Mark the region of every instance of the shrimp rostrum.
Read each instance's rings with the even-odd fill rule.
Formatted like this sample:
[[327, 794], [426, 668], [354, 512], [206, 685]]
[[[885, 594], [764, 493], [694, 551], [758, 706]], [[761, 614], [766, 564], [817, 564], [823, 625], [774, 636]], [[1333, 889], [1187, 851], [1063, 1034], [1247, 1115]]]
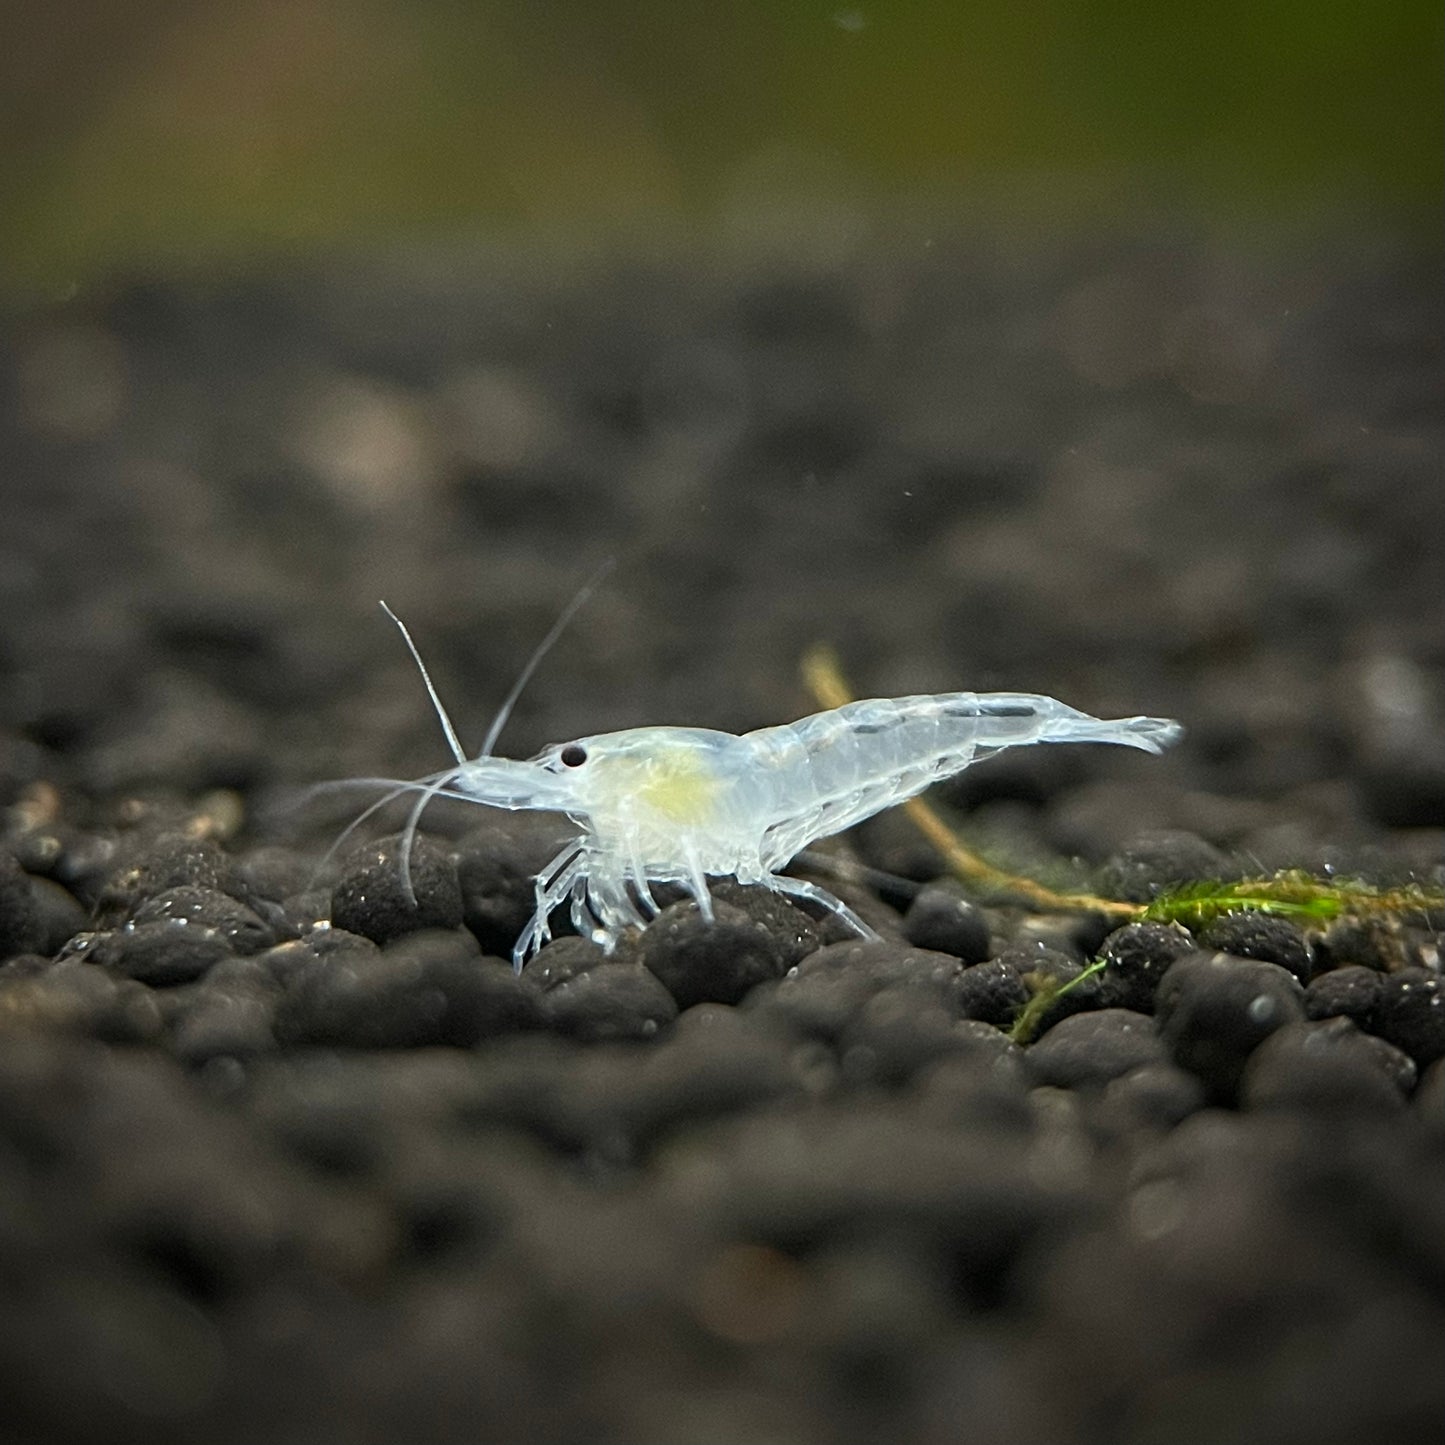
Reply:
[[430, 778], [400, 785], [365, 814], [405, 791], [418, 794], [401, 841], [405, 891], [411, 895], [410, 852], [422, 811], [438, 795], [507, 810], [544, 810], [566, 815], [580, 830], [537, 875], [534, 913], [515, 944], [513, 963], [518, 970], [550, 937], [550, 918], [566, 903], [576, 931], [611, 951], [626, 930], [643, 928], [659, 910], [652, 886], [675, 884], [691, 894], [705, 919], [714, 917], [707, 878], [725, 876], [801, 900], [833, 913], [865, 939], [877, 936], [851, 909], [820, 886], [781, 872], [792, 858], [814, 841], [837, 833], [1006, 748], [1041, 743], [1111, 743], [1159, 752], [1183, 733], [1179, 723], [1159, 718], [1098, 719], [1045, 696], [1017, 693], [954, 693], [858, 701], [787, 724], [738, 735], [703, 728], [652, 726], [594, 735], [551, 746], [527, 761], [494, 756], [491, 748], [532, 668], [575, 608], [574, 602], [533, 658], [498, 715], [479, 756], [467, 757], [410, 636], [394, 614], [426, 684], [456, 760], [454, 766]]

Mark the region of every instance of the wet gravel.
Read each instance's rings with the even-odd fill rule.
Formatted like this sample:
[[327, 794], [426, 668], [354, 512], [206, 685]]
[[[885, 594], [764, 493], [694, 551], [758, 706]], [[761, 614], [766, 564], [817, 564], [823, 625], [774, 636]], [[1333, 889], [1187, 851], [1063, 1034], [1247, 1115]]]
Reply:
[[[321, 779], [431, 773], [444, 756], [404, 650], [373, 609], [384, 594], [420, 639], [464, 736], [479, 732], [534, 643], [600, 555], [621, 561], [519, 704], [504, 750], [645, 722], [749, 728], [809, 711], [795, 668], [809, 642], [838, 642], [859, 685], [882, 695], [961, 686], [1050, 692], [1097, 712], [1177, 715], [1188, 738], [1162, 760], [1082, 748], [1005, 753], [939, 790], [968, 835], [1005, 864], [1143, 903], [1175, 884], [1297, 867], [1440, 887], [1445, 878], [1445, 633], [1438, 266], [1405, 244], [1350, 236], [1272, 255], [1175, 229], [1053, 246], [895, 234], [827, 264], [774, 256], [555, 268], [503, 254], [399, 259], [209, 281], [132, 280], [4, 320], [0, 633], [0, 1433], [4, 1440], [820, 1442], [1404, 1442], [1437, 1437], [1445, 1410], [1445, 1005], [1439, 913], [1329, 923], [1233, 911], [1199, 927], [1044, 916], [959, 886], [900, 819], [877, 819], [846, 841], [839, 891], [881, 934], [864, 944], [779, 897], [720, 884], [713, 924], [682, 898], [609, 956], [565, 926], [519, 977], [508, 958], [566, 822], [439, 807], [399, 876], [397, 818], [328, 847], [375, 790], [299, 795]], [[1009, 1037], [1022, 1008], [1106, 961], [1041, 1015], [1031, 1042]]]

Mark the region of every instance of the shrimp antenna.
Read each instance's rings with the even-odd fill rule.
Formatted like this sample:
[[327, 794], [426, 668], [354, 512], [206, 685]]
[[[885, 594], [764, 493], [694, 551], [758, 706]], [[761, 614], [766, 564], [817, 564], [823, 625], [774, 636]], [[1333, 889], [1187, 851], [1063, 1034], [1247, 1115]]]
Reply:
[[478, 757], [489, 757], [522, 692], [542, 660], [561, 635], [573, 617], [588, 600], [597, 587], [615, 566], [616, 558], [608, 558], [589, 578], [564, 609], [550, 630], [535, 650], [499, 709], [490, 727]]
[[399, 629], [422, 677], [432, 704], [440, 721], [448, 743], [458, 763], [465, 765], [467, 758], [448, 714], [440, 698], [418, 649], [405, 625], [383, 599], [379, 605]]

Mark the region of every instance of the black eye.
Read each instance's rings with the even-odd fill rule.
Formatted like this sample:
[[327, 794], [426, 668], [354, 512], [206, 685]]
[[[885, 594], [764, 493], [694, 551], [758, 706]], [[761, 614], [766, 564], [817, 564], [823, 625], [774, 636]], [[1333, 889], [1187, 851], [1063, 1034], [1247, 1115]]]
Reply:
[[579, 767], [587, 761], [587, 751], [578, 744], [571, 744], [562, 749], [559, 760], [566, 766], [572, 768]]

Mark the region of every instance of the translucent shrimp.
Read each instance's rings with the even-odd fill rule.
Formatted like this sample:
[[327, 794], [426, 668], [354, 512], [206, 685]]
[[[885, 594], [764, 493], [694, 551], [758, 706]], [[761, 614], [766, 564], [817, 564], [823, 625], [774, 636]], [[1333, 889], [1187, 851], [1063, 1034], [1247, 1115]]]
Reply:
[[858, 701], [793, 722], [740, 735], [698, 728], [653, 726], [589, 736], [549, 747], [527, 761], [489, 755], [502, 719], [497, 720], [482, 756], [467, 759], [410, 637], [406, 637], [458, 762], [455, 768], [401, 788], [418, 792], [403, 841], [403, 870], [422, 809], [435, 796], [460, 798], [500, 809], [553, 811], [568, 816], [579, 830], [536, 878], [534, 914], [517, 941], [512, 960], [517, 971], [550, 938], [550, 916], [566, 902], [576, 930], [611, 952], [627, 929], [641, 929], [658, 911], [652, 884], [678, 885], [691, 894], [704, 917], [714, 917], [707, 878], [724, 875], [814, 904], [839, 917], [862, 938], [877, 936], [853, 911], [823, 888], [780, 871], [805, 847], [914, 796], [933, 784], [1005, 748], [1039, 743], [1108, 742], [1159, 753], [1183, 734], [1179, 723], [1159, 718], [1098, 719], [1047, 697], [1015, 693], [956, 693]]

